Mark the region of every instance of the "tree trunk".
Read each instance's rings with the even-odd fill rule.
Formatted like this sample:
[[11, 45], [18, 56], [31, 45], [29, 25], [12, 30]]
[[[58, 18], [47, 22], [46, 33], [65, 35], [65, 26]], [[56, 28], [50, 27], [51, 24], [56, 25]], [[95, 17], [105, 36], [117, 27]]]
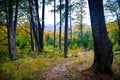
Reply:
[[67, 57], [68, 51], [68, 0], [65, 0], [65, 30], [64, 34], [65, 32], [64, 39], [64, 57]]
[[44, 32], [45, 21], [44, 16], [45, 18], [45, 0], [43, 0], [42, 5], [43, 3], [42, 8], [42, 35], [41, 40], [42, 38], [41, 43], [41, 47], [43, 51], [44, 42], [43, 38]]
[[9, 24], [8, 11], [8, 6], [7, 8], [8, 3], [7, 5], [7, 0], [5, 0], [4, 4], [5, 6], [6, 19], [6, 22], [7, 26], [6, 26], [8, 29]]
[[34, 47], [33, 34], [33, 27], [31, 22], [30, 25], [30, 33], [31, 45], [32, 50], [34, 51]]
[[15, 41], [15, 31], [13, 17], [13, 4], [11, 0], [9, 0], [9, 14], [8, 12], [9, 16], [9, 20], [8, 24], [9, 22], [8, 26], [9, 24], [8, 29], [8, 41], [9, 53], [9, 57], [11, 60], [15, 60], [16, 51], [15, 44], [16, 46]]
[[54, 49], [56, 46], [56, 0], [54, 0]]
[[71, 14], [71, 8], [70, 10], [70, 49], [72, 49], [72, 24], [71, 19], [72, 21]]
[[62, 15], [61, 8], [61, 1], [63, 0], [60, 0], [60, 21], [59, 34], [59, 48], [61, 51], [61, 27], [62, 29], [61, 20], [61, 13]]
[[38, 53], [40, 51], [39, 42], [37, 35], [37, 33], [35, 32], [37, 32], [35, 28], [36, 27], [38, 26], [36, 25], [35, 24], [35, 23], [33, 19], [34, 18], [33, 13], [33, 9], [32, 8], [33, 4], [32, 1], [28, 0], [29, 2], [30, 11], [31, 19], [31, 27], [32, 25], [33, 32], [35, 39], [36, 49]]
[[[19, 0], [16, 0], [16, 5], [15, 12], [14, 25], [14, 30], [15, 40], [16, 38], [16, 30], [18, 18], [18, 12]], [[15, 52], [16, 50], [16, 43], [15, 45]]]
[[82, 11], [83, 11], [82, 7], [83, 8], [81, 5], [80, 9], [81, 13], [80, 18], [80, 37], [81, 41], [80, 46], [82, 46], [83, 42], [83, 38], [82, 40], [83, 36], [83, 15], [82, 17], [83, 13]]
[[118, 43], [120, 47], [120, 0], [118, 0], [119, 9], [118, 18], [117, 17], [118, 21], [119, 33], [119, 38]]
[[99, 72], [103, 72], [107, 73], [111, 71], [111, 67], [113, 60], [113, 56], [112, 45], [110, 41], [108, 36], [106, 27], [105, 22], [103, 9], [103, 5], [102, 0], [88, 0], [90, 13], [91, 21], [93, 35], [94, 43], [94, 61], [92, 66], [95, 70], [95, 71]]
[[35, 0], [35, 4], [36, 12], [35, 11], [36, 15], [35, 13], [37, 21], [36, 26], [36, 31], [38, 43], [37, 42], [38, 46], [38, 52], [39, 52], [43, 51], [41, 49], [42, 46], [41, 45], [40, 38], [39, 38], [41, 34], [40, 35], [41, 31], [41, 29], [39, 33], [39, 30], [38, 28], [42, 29], [41, 28], [41, 26], [39, 18], [39, 10], [38, 12], [39, 9], [38, 4], [38, 0]]
[[30, 23], [30, 33], [31, 45], [32, 50], [34, 51], [34, 45], [33, 32], [33, 23], [34, 25], [33, 20], [32, 13], [32, 9], [31, 5], [30, 0], [28, 0], [29, 5], [30, 13], [31, 18], [29, 19]]
[[14, 25], [15, 31], [14, 30], [16, 36], [16, 32], [17, 22], [18, 12], [19, 0], [16, 0], [16, 4], [15, 15]]

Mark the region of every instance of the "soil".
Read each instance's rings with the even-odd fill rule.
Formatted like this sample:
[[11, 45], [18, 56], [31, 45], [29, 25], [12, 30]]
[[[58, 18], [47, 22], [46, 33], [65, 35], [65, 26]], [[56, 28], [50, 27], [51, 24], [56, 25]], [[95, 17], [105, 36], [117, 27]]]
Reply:
[[[44, 72], [44, 78], [42, 79], [47, 80], [119, 80], [118, 78], [114, 77], [114, 75], [103, 74], [95, 73], [94, 72], [91, 67], [93, 59], [92, 61], [91, 58], [87, 58], [86, 59], [85, 54], [90, 54], [91, 56], [91, 53], [83, 52], [78, 52], [78, 57], [75, 58], [77, 59], [71, 60], [67, 60], [62, 62], [58, 62], [53, 65], [53, 67]], [[80, 60], [80, 59], [85, 61], [85, 63], [79, 65], [75, 65], [71, 67], [71, 63], [72, 65], [75, 61]]]

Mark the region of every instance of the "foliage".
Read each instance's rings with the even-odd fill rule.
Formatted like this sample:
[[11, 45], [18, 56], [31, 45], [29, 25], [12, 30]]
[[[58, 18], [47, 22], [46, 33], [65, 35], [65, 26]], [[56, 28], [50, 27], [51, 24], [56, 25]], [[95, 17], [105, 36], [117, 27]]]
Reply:
[[50, 46], [48, 45], [52, 46], [54, 44], [54, 40], [51, 38], [49, 34], [48, 33], [45, 37], [46, 42], [46, 46]]
[[[73, 36], [73, 49], [75, 49], [81, 47], [91, 49], [93, 49], [93, 42], [92, 33], [90, 27], [87, 28], [87, 27], [82, 30], [84, 31], [83, 34], [82, 40], [81, 40], [79, 35], [76, 36], [78, 37]], [[77, 32], [78, 34], [78, 31]]]
[[119, 35], [118, 25], [116, 21], [111, 22], [107, 23], [107, 28], [109, 36], [113, 44], [113, 50], [115, 51], [119, 51], [120, 50], [120, 46], [118, 45]]

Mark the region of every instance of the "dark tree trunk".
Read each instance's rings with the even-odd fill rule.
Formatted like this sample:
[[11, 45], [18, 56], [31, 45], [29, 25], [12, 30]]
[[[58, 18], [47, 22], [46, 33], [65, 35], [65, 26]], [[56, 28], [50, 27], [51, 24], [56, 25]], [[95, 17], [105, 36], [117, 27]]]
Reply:
[[80, 46], [82, 46], [83, 41], [82, 37], [83, 39], [83, 15], [82, 17], [83, 13], [83, 7], [81, 5], [80, 12], [81, 10], [80, 21], [80, 37], [81, 41]]
[[37, 34], [39, 31], [39, 36], [37, 36], [38, 42], [38, 52], [41, 52], [43, 47], [44, 46], [40, 44], [43, 44], [42, 40], [43, 41], [42, 39], [44, 38], [40, 35], [42, 35], [41, 32], [42, 32], [41, 28], [42, 30], [39, 18], [39, 13], [38, 0], [35, 0], [36, 13], [37, 19], [37, 24], [38, 22], [37, 26], [37, 30], [36, 28]]
[[72, 24], [71, 19], [72, 21], [71, 14], [71, 8], [70, 10], [70, 49], [72, 49]]
[[43, 0], [42, 5], [43, 3], [42, 8], [42, 36], [41, 40], [42, 38], [41, 42], [41, 46], [43, 47], [41, 47], [43, 51], [44, 40], [43, 39], [44, 31], [45, 21], [44, 16], [45, 18], [45, 0]]
[[13, 17], [13, 4], [11, 0], [9, 0], [9, 9], [8, 7], [9, 11], [8, 13], [9, 15], [9, 19], [8, 26], [9, 24], [8, 29], [8, 41], [9, 53], [9, 57], [11, 60], [15, 60], [16, 51], [15, 44], [16, 46], [15, 41], [15, 31]]
[[[30, 39], [31, 39], [31, 47], [34, 52], [34, 41], [33, 41], [33, 26], [32, 26], [32, 23], [30, 23]], [[32, 22], [32, 21], [31, 21]]]
[[9, 25], [9, 23], [8, 13], [8, 9], [7, 5], [8, 7], [7, 0], [5, 0], [4, 4], [5, 6], [6, 19], [7, 29]]
[[14, 25], [15, 31], [14, 30], [16, 36], [16, 33], [17, 21], [18, 12], [19, 0], [16, 0], [16, 4], [15, 15]]
[[34, 44], [33, 31], [33, 23], [34, 25], [33, 20], [32, 13], [32, 9], [31, 5], [30, 0], [28, 0], [30, 12], [30, 16], [31, 16], [29, 20], [30, 24], [30, 33], [31, 45], [32, 50], [34, 51]]
[[118, 18], [118, 22], [119, 32], [119, 38], [118, 43], [120, 47], [120, 0], [118, 0], [119, 9], [119, 13], [117, 14], [119, 14], [117, 20]]
[[[15, 11], [14, 24], [14, 30], [15, 40], [16, 38], [16, 30], [18, 18], [18, 12], [19, 0], [16, 0], [16, 7]], [[15, 52], [16, 50], [16, 43], [15, 45]]]
[[39, 44], [37, 35], [36, 31], [37, 32], [35, 28], [36, 27], [38, 26], [36, 25], [35, 24], [35, 23], [33, 19], [34, 15], [33, 17], [33, 8], [32, 10], [33, 2], [29, 0], [28, 0], [29, 2], [30, 12], [31, 18], [30, 22], [31, 20], [31, 24], [33, 31], [33, 32], [35, 39], [36, 49], [39, 53]]
[[59, 34], [59, 48], [61, 51], [61, 27], [62, 29], [61, 20], [61, 13], [62, 15], [61, 8], [61, 1], [63, 0], [60, 0], [60, 21]]
[[92, 67], [96, 70], [94, 71], [100, 72], [104, 72], [106, 73], [111, 71], [111, 67], [113, 60], [113, 56], [112, 45], [110, 41], [108, 36], [106, 27], [105, 22], [103, 9], [103, 5], [102, 0], [88, 0], [90, 13], [91, 21], [93, 35], [94, 43], [94, 61]]
[[54, 49], [56, 46], [56, 0], [54, 0]]
[[64, 39], [64, 57], [67, 57], [68, 51], [68, 0], [65, 0], [65, 30], [64, 34], [65, 32]]

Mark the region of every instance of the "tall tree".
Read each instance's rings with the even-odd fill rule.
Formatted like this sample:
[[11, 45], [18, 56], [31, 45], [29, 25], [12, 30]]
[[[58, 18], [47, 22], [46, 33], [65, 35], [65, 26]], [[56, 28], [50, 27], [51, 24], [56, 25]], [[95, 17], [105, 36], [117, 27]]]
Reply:
[[45, 15], [45, 0], [43, 0], [42, 5], [42, 50], [43, 48], [43, 42], [44, 44], [43, 39], [44, 31], [45, 21], [45, 17], [44, 19]]
[[77, 0], [76, 5], [77, 9], [78, 9], [76, 13], [76, 20], [77, 24], [81, 27], [79, 27], [80, 32], [79, 35], [81, 40], [80, 47], [82, 45], [83, 31], [83, 21], [85, 17], [84, 15], [86, 14], [85, 8], [86, 6], [86, 1], [84, 0]]
[[112, 45], [109, 39], [105, 23], [105, 21], [103, 7], [103, 0], [88, 0], [90, 13], [91, 21], [93, 35], [94, 45], [94, 61], [92, 67], [96, 70], [94, 71], [102, 72], [106, 72], [106, 73], [111, 71], [111, 67], [113, 60], [113, 56]]
[[71, 8], [70, 11], [70, 15], [69, 13], [70, 17], [70, 49], [72, 49], [72, 19], [71, 12]]
[[38, 0], [28, 0], [30, 9], [31, 23], [32, 29], [33, 27], [33, 32], [34, 36], [36, 49], [38, 53], [41, 51], [41, 43], [40, 43], [42, 38], [41, 35], [41, 25], [39, 19], [39, 15], [38, 8], [39, 10], [38, 4]]
[[62, 10], [61, 8], [62, 0], [60, 0], [60, 7], [59, 5], [60, 13], [60, 21], [59, 34], [59, 48], [61, 51], [61, 35], [62, 23], [61, 22]]
[[119, 32], [119, 38], [118, 43], [120, 47], [120, 0], [117, 0], [119, 8], [118, 16], [117, 20], [118, 19]]
[[[32, 50], [34, 51], [34, 43], [33, 40], [34, 42], [33, 38], [34, 39], [33, 35], [35, 35], [35, 31], [34, 30], [33, 31], [34, 27], [33, 14], [32, 8], [32, 4], [30, 0], [28, 0], [30, 13], [30, 20], [29, 18], [30, 24], [30, 31], [31, 43]], [[36, 40], [35, 41], [36, 43]]]
[[68, 51], [68, 4], [69, 4], [68, 0], [66, 0], [65, 3], [65, 26], [64, 39], [64, 57], [67, 57]]
[[56, 46], [56, 0], [54, 0], [54, 49]]
[[[35, 15], [36, 21], [37, 22], [35, 26], [36, 26], [36, 33], [38, 41], [38, 52], [41, 52], [42, 50], [42, 46], [43, 48], [42, 43], [43, 45], [43, 41], [42, 38], [43, 40], [42, 36], [44, 35], [41, 34], [42, 30], [39, 17], [39, 9], [38, 0], [35, 0], [35, 9], [36, 9], [35, 13], [36, 17]], [[38, 36], [38, 34], [39, 34], [39, 35]]]
[[[14, 1], [8, 0], [10, 1], [5, 0], [4, 4], [5, 2], [5, 9], [6, 17], [6, 21], [8, 33], [8, 45], [9, 53], [9, 57], [11, 60], [15, 60], [16, 52], [16, 45], [15, 41], [16, 31], [17, 22], [18, 10], [18, 6], [19, 0], [12, 0]], [[15, 9], [15, 13], [14, 11], [14, 7], [13, 9], [14, 5], [16, 5]]]
[[69, 17], [70, 23], [69, 21], [70, 25], [70, 49], [72, 49], [72, 14], [73, 8], [72, 10], [73, 6], [72, 1], [70, 0], [69, 5]]
[[120, 12], [119, 14], [120, 10], [119, 12], [120, 5], [119, 0], [106, 0], [106, 2], [104, 6], [105, 6], [105, 10], [110, 12], [112, 15], [109, 16], [111, 16], [113, 17], [111, 18], [116, 17], [117, 23], [118, 23], [119, 35], [118, 43], [120, 46]]

